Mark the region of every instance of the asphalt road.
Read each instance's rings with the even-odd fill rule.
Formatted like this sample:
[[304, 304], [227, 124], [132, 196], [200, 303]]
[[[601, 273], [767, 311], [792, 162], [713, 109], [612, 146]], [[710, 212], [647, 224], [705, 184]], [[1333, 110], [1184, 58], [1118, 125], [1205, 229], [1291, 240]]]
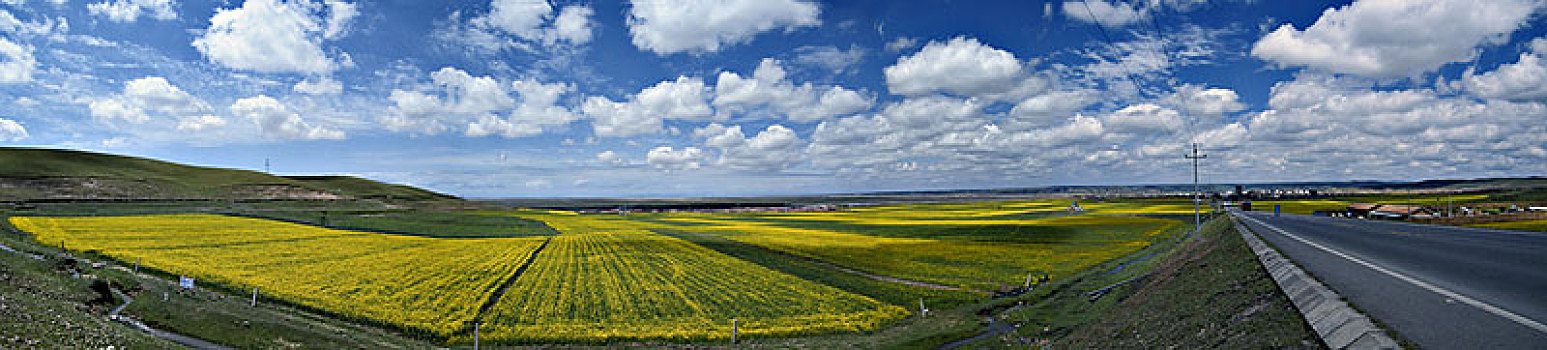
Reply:
[[1547, 233], [1477, 229], [1352, 219], [1252, 212], [1242, 214], [1242, 223], [1375, 320], [1424, 349], [1547, 349], [1547, 260]]

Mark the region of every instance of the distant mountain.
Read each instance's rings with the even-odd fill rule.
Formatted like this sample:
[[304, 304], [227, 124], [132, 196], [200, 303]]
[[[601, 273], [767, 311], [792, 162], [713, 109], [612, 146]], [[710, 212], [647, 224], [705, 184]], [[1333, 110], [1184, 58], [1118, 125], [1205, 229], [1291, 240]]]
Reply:
[[346, 176], [277, 176], [254, 171], [192, 166], [149, 159], [72, 150], [0, 147], [0, 200], [77, 199], [378, 199], [401, 200], [456, 200], [456, 197], [410, 186], [388, 184], [366, 179]]

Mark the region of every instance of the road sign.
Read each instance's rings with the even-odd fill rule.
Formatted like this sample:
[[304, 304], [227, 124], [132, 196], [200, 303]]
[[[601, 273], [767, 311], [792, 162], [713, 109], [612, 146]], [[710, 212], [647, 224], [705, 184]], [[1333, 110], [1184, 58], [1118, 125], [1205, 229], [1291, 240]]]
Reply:
[[195, 284], [195, 280], [190, 277], [179, 276], [179, 287], [182, 289], [193, 289]]

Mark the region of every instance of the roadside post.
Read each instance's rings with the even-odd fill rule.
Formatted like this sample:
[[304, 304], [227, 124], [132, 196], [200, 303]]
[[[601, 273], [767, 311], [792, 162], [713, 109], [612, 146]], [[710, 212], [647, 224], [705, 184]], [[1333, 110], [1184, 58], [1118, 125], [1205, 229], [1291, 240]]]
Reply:
[[1275, 204], [1274, 209], [1274, 215], [1276, 216], [1280, 216], [1281, 210], [1281, 205]]
[[475, 350], [479, 348], [480, 333], [480, 329], [481, 321], [473, 321], [474, 329], [474, 344], [473, 349]]
[[258, 295], [258, 287], [254, 287], [250, 306], [253, 307], [257, 306], [256, 305], [256, 299]]
[[734, 344], [738, 343], [739, 329], [739, 319], [733, 319], [733, 327], [732, 332], [731, 343]]

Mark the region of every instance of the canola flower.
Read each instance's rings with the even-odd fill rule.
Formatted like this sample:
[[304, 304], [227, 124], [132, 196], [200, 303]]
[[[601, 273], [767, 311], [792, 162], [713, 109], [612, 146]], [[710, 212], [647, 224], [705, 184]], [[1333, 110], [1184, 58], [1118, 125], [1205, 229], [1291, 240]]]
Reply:
[[[1078, 242], [1056, 243], [991, 242], [905, 237], [885, 237], [863, 234], [784, 226], [777, 222], [739, 220], [733, 217], [718, 217], [710, 215], [675, 215], [657, 219], [677, 230], [719, 235], [732, 240], [765, 247], [796, 255], [824, 261], [875, 274], [981, 290], [991, 290], [1001, 285], [1021, 283], [1028, 272], [1039, 272], [1062, 276], [1146, 247], [1156, 235], [1179, 225], [1175, 220], [1132, 217], [1062, 217], [1015, 221], [1014, 224], [1057, 226], [1085, 232], [1089, 238]], [[881, 226], [914, 225], [919, 222], [894, 219], [886, 214], [868, 218], [849, 218], [849, 222]], [[960, 225], [1004, 225], [998, 220], [943, 221]], [[1105, 227], [1141, 227], [1140, 231], [1102, 232]]]
[[680, 341], [729, 339], [731, 319], [739, 319], [741, 336], [780, 336], [838, 332], [868, 331], [910, 315], [903, 308], [775, 271], [675, 238], [649, 232], [642, 223], [602, 216], [547, 216], [538, 218], [564, 233], [556, 237], [497, 303], [481, 331], [485, 340], [511, 342], [571, 342], [594, 343], [639, 339], [660, 339]]
[[542, 242], [542, 238], [443, 239], [343, 231], [265, 220], [212, 215], [155, 215], [124, 217], [11, 217], [15, 227], [35, 234], [38, 241], [78, 250], [94, 250], [122, 261], [142, 260], [144, 266], [244, 290], [258, 286], [260, 294], [350, 317], [368, 319], [444, 337], [460, 330], [472, 319], [498, 283], [511, 274]]
[[[983, 290], [1021, 282], [1028, 271], [1065, 275], [1139, 249], [1176, 224], [1175, 220], [1114, 216], [1059, 216], [1070, 200], [876, 206], [838, 212], [634, 215], [622, 217], [539, 210], [484, 212], [488, 215], [511, 215], [544, 221], [562, 234], [550, 237], [447, 239], [342, 231], [266, 220], [210, 215], [168, 215], [81, 218], [13, 217], [11, 222], [46, 244], [62, 244], [73, 250], [93, 250], [126, 262], [142, 258], [145, 266], [239, 289], [259, 287], [263, 295], [345, 316], [385, 323], [457, 343], [471, 342], [468, 326], [500, 283], [509, 278], [547, 240], [548, 244], [482, 319], [483, 341], [499, 343], [573, 342], [598, 343], [633, 340], [703, 341], [728, 339], [730, 319], [739, 319], [742, 336], [778, 336], [871, 331], [911, 315], [907, 309], [756, 265], [680, 239], [650, 232], [659, 229], [714, 235], [875, 274]], [[985, 227], [988, 235], [1018, 235], [1004, 227], [1044, 226], [1079, 236], [1077, 240], [1039, 243], [939, 239], [928, 237], [889, 237], [800, 226], [825, 223], [865, 228]], [[1162, 213], [1179, 208], [1112, 203], [1091, 203], [1087, 208], [1125, 213]]]

